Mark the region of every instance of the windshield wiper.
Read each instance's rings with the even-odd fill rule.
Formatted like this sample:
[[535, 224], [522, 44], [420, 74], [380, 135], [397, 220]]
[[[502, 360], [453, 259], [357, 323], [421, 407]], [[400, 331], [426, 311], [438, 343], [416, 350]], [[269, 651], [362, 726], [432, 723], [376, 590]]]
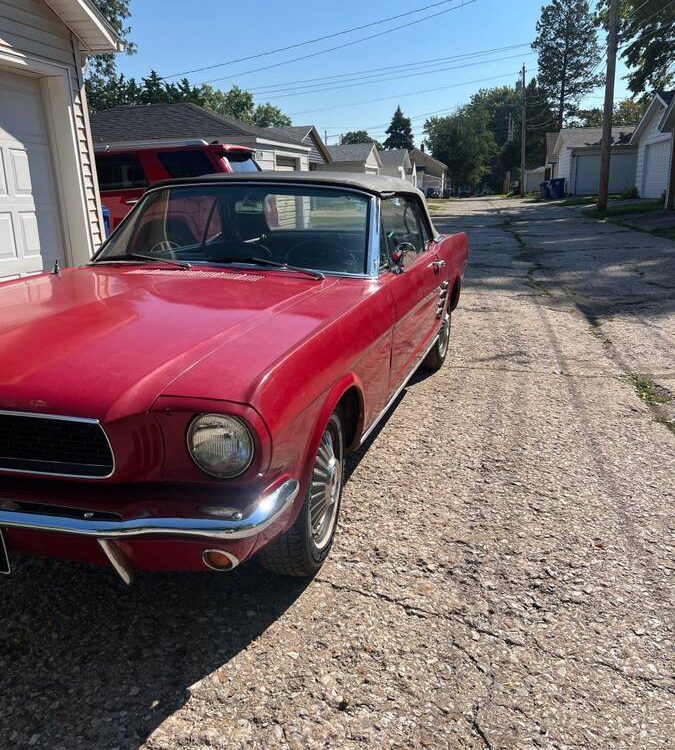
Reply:
[[293, 271], [307, 275], [317, 280], [323, 280], [327, 277], [322, 272], [291, 265], [284, 262], [279, 262], [263, 258], [251, 257], [245, 259], [241, 262], [247, 263], [251, 262], [256, 264], [269, 266], [283, 270]]
[[126, 253], [122, 254], [107, 256], [92, 261], [92, 263], [115, 262], [130, 260], [134, 260], [144, 262], [156, 262], [165, 263], [176, 267], [182, 270], [186, 270], [192, 267], [190, 263], [183, 261], [158, 257], [136, 253]]

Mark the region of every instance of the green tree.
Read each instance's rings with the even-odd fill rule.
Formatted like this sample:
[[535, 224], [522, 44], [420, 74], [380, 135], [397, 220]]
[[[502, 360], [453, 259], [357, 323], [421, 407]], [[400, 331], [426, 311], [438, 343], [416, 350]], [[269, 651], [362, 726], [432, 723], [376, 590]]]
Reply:
[[[476, 117], [485, 120], [492, 137], [493, 145], [486, 157], [486, 171], [482, 178], [483, 182], [493, 191], [501, 191], [506, 173], [520, 166], [522, 107], [522, 92], [519, 87], [501, 86], [489, 89], [482, 89], [472, 96], [466, 110]], [[546, 150], [545, 131], [555, 129], [555, 119], [544, 93], [538, 86], [537, 80], [533, 78], [527, 85], [527, 117], [528, 123], [526, 163], [529, 168], [544, 164]]]
[[[136, 45], [128, 39], [132, 28], [126, 24], [131, 15], [129, 9], [130, 0], [94, 0], [94, 3], [107, 20], [111, 26], [125, 45], [126, 54], [134, 54], [136, 50]], [[88, 62], [92, 75], [97, 75], [105, 77], [112, 76], [116, 71], [116, 58], [115, 54], [89, 56]]]
[[[675, 3], [664, 0], [620, 0], [620, 55], [630, 71], [626, 77], [629, 89], [634, 96], [646, 95], [650, 89], [661, 90], [671, 88], [675, 82], [675, 71], [673, 64], [675, 45]], [[601, 23], [606, 24], [608, 19], [608, 0], [600, 0], [598, 18]]]
[[604, 75], [594, 71], [601, 59], [595, 20], [586, 0], [553, 0], [543, 8], [536, 26], [537, 35], [532, 45], [538, 54], [539, 85], [556, 107], [557, 128], [562, 128], [568, 118], [578, 107], [579, 100], [602, 83]]
[[449, 179], [453, 185], [472, 188], [477, 186], [489, 171], [488, 161], [496, 148], [493, 134], [489, 127], [489, 114], [484, 110], [464, 106], [450, 116], [429, 118], [425, 123], [426, 140], [434, 157], [447, 164]]
[[291, 125], [292, 121], [288, 115], [284, 114], [279, 108], [269, 103], [256, 105], [253, 115], [254, 124], [258, 127], [275, 127]]
[[410, 119], [404, 116], [399, 105], [394, 114], [390, 125], [386, 131], [388, 137], [384, 140], [383, 149], [410, 149], [414, 148], [414, 144]]
[[[646, 110], [648, 100], [637, 102], [631, 99], [625, 99], [614, 103], [612, 125], [627, 126], [637, 125]], [[593, 108], [585, 110], [579, 110], [576, 114], [574, 120], [575, 126], [586, 127], [601, 127], [603, 122], [603, 110], [599, 108]]]
[[355, 131], [349, 131], [341, 136], [340, 141], [340, 145], [346, 145], [364, 143], [372, 143], [376, 145], [379, 150], [383, 146], [375, 139], [370, 136], [366, 130], [357, 130]]

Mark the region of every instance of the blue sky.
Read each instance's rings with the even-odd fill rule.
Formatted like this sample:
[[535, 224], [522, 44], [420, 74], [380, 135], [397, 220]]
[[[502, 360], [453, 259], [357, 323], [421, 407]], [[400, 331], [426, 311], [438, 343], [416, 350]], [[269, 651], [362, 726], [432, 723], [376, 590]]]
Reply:
[[[397, 104], [413, 119], [413, 129], [418, 141], [427, 112], [449, 111], [466, 102], [477, 89], [514, 83], [524, 62], [530, 78], [536, 71], [536, 57], [528, 47], [514, 47], [532, 41], [542, 0], [450, 0], [446, 4], [435, 0], [343, 0], [331, 3], [290, 0], [283, 4], [245, 2], [241, 0], [200, 0], [189, 5], [196, 11], [187, 13], [185, 0], [131, 0], [132, 38], [139, 48], [135, 56], [119, 56], [119, 69], [129, 76], [142, 77], [153, 67], [163, 76], [241, 58], [365, 24], [436, 3], [435, 7], [389, 22], [291, 50], [187, 75], [193, 83], [216, 79], [211, 85], [226, 89], [235, 84], [256, 93], [256, 102], [270, 101], [291, 116], [294, 124], [314, 124], [334, 144], [342, 132], [364, 128], [381, 139]], [[366, 40], [307, 59], [288, 63], [284, 61], [361, 39]], [[374, 35], [433, 13], [435, 17], [380, 36]], [[602, 90], [597, 90], [586, 102], [586, 106], [602, 106]], [[353, 76], [310, 84], [294, 82], [349, 74]], [[459, 57], [496, 48], [503, 50], [481, 57]], [[621, 98], [626, 94], [624, 82], [618, 77], [616, 95]], [[266, 70], [247, 72], [268, 65]], [[619, 77], [626, 71], [619, 66]]]

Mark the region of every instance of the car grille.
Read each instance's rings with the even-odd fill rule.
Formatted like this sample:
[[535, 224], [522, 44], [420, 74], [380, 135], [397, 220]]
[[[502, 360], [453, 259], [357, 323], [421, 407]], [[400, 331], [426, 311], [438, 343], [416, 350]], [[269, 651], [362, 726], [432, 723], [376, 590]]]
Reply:
[[106, 436], [100, 424], [94, 420], [84, 420], [43, 416], [37, 415], [0, 412], [0, 470], [5, 470], [54, 475], [105, 478], [112, 474], [114, 465], [112, 452]]

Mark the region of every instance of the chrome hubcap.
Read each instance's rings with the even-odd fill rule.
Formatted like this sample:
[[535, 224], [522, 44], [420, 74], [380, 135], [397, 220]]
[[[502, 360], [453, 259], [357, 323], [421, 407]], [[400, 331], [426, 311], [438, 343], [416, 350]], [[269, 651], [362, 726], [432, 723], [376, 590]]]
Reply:
[[312, 538], [317, 548], [322, 549], [327, 545], [331, 538], [336, 519], [342, 481], [342, 467], [340, 459], [336, 454], [334, 440], [331, 431], [327, 428], [322, 437], [313, 470], [310, 491], [310, 519]]
[[438, 344], [438, 350], [441, 357], [444, 357], [448, 350], [450, 334], [450, 315], [446, 313], [439, 333]]

